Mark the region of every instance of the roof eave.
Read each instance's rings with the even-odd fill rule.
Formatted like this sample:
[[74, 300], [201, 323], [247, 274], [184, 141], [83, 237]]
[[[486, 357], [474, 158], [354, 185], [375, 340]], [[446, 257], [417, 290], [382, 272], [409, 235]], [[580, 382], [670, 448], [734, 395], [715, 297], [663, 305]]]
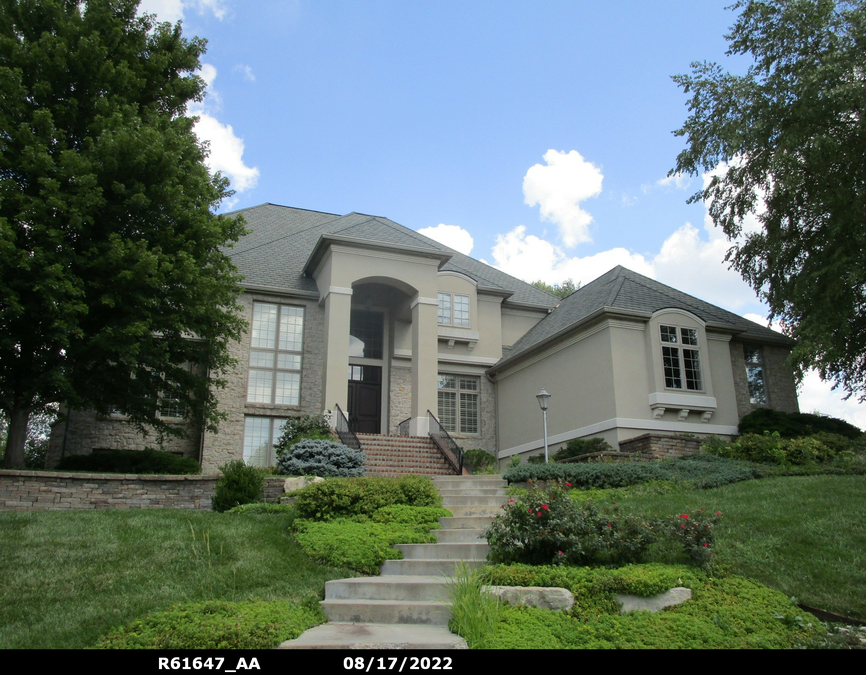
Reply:
[[323, 234], [319, 238], [313, 250], [305, 263], [303, 270], [305, 276], [312, 276], [330, 246], [337, 244], [367, 249], [435, 259], [439, 261], [440, 268], [453, 257], [453, 253], [422, 247], [395, 244], [368, 239], [331, 234]]

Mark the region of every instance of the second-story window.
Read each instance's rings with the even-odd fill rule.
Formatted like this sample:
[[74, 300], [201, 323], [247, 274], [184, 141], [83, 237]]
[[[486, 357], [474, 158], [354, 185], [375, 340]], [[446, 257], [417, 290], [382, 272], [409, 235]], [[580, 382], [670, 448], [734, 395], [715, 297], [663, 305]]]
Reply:
[[303, 338], [304, 309], [300, 307], [255, 302], [253, 312], [247, 403], [267, 403], [279, 405], [299, 405]]
[[468, 295], [455, 294], [447, 292], [438, 292], [438, 323], [441, 325], [447, 325], [466, 328], [470, 327], [470, 299]]
[[750, 399], [750, 403], [755, 404], [763, 405], [767, 403], [767, 397], [763, 369], [763, 361], [761, 347], [749, 345], [744, 345], [744, 355]]

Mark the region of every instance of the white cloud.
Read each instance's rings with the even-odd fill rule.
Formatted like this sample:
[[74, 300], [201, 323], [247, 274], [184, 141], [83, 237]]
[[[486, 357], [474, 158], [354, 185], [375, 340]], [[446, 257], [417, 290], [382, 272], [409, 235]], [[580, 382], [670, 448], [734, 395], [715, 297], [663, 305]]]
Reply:
[[603, 175], [598, 167], [587, 161], [574, 149], [568, 153], [551, 149], [543, 156], [546, 166], [537, 164], [529, 168], [524, 178], [523, 189], [526, 204], [530, 206], [539, 205], [542, 219], [555, 223], [558, 227], [561, 239], [566, 247], [573, 247], [580, 243], [592, 241], [588, 229], [593, 220], [592, 216], [580, 207], [580, 202], [601, 194]]
[[217, 19], [222, 20], [228, 12], [225, 0], [142, 0], [138, 10], [139, 14], [147, 13], [156, 14], [159, 21], [174, 23], [184, 19], [185, 9], [195, 9], [200, 15], [210, 11]]
[[494, 266], [514, 276], [530, 282], [540, 279], [550, 284], [559, 283], [569, 278], [584, 285], [618, 264], [648, 276], [654, 276], [652, 267], [642, 255], [630, 252], [623, 248], [616, 248], [586, 257], [568, 257], [561, 248], [535, 236], [526, 234], [526, 227], [522, 225], [503, 235], [497, 235], [495, 245], [492, 251]]
[[439, 225], [418, 230], [419, 233], [468, 256], [472, 250], [474, 245], [474, 240], [468, 231], [459, 226], [455, 225], [439, 224]]
[[691, 182], [689, 176], [678, 173], [668, 176], [657, 181], [655, 185], [662, 187], [673, 187], [676, 189], [687, 189]]
[[212, 86], [217, 76], [217, 70], [213, 65], [204, 63], [198, 73], [208, 85], [207, 97], [203, 103], [196, 103], [189, 106], [188, 113], [199, 118], [194, 127], [194, 131], [200, 140], [208, 143], [210, 152], [206, 164], [211, 172], [220, 171], [230, 179], [233, 189], [238, 192], [255, 187], [260, 173], [258, 168], [248, 166], [243, 162], [244, 140], [236, 136], [231, 125], [221, 123], [214, 115], [214, 108], [218, 109], [220, 102], [219, 94]]
[[260, 173], [258, 168], [245, 165], [243, 161], [244, 144], [242, 139], [236, 136], [231, 125], [223, 124], [209, 114], [201, 113], [198, 120], [193, 129], [201, 140], [209, 142], [210, 150], [206, 163], [211, 172], [222, 171], [231, 181], [233, 190], [240, 192], [255, 186]]
[[255, 81], [255, 76], [250, 65], [244, 64], [238, 64], [233, 68], [233, 72], [240, 72], [246, 80], [251, 81]]

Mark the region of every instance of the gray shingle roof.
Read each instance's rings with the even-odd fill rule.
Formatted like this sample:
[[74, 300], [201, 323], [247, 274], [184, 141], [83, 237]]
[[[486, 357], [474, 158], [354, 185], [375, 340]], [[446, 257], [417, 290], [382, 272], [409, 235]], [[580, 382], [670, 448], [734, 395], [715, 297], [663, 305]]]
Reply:
[[690, 312], [708, 323], [723, 324], [734, 330], [742, 331], [738, 338], [760, 342], [769, 342], [793, 344], [791, 340], [761, 325], [632, 271], [621, 266], [617, 266], [564, 299], [557, 308], [530, 330], [505, 354], [497, 366], [539, 347], [550, 339], [567, 331], [603, 308], [609, 308], [649, 313], [668, 308], [676, 308]]
[[389, 244], [425, 248], [454, 255], [441, 269], [464, 273], [480, 285], [512, 294], [506, 302], [554, 307], [559, 299], [522, 281], [456, 251], [384, 217], [353, 213], [344, 216], [276, 205], [268, 203], [234, 212], [228, 215], [244, 215], [249, 233], [227, 252], [245, 278], [245, 285], [269, 287], [286, 291], [316, 292], [317, 288], [314, 280], [303, 276], [304, 266], [321, 236], [325, 234], [346, 236]]

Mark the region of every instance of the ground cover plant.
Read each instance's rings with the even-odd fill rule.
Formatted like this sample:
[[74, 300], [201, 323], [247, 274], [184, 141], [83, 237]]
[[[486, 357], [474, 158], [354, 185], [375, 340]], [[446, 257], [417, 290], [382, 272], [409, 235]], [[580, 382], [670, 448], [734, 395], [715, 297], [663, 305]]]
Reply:
[[[487, 648], [521, 649], [684, 649], [791, 648], [808, 642], [821, 632], [820, 623], [809, 614], [798, 609], [789, 598], [756, 582], [739, 577], [709, 578], [690, 568], [661, 565], [637, 565], [616, 569], [537, 566], [495, 566], [484, 569], [482, 578], [487, 584], [502, 585], [553, 586], [568, 588], [576, 595], [575, 606], [568, 612], [522, 607], [503, 607], [496, 627], [480, 639]], [[690, 601], [658, 613], [636, 612], [620, 615], [614, 593], [650, 596], [675, 585], [689, 587], [694, 595]]]
[[155, 612], [122, 627], [111, 631], [97, 642], [97, 648], [116, 649], [272, 649], [284, 641], [296, 638], [305, 631], [328, 620], [316, 601], [295, 605], [281, 600], [276, 601], [238, 602], [213, 601], [176, 605], [165, 611]]
[[168, 509], [164, 510], [129, 510], [14, 512], [0, 512], [0, 564], [6, 572], [0, 591], [0, 649], [26, 648], [33, 649], [94, 647], [101, 636], [156, 612], [167, 611], [172, 605], [210, 601], [234, 602], [275, 601], [297, 605], [322, 598], [325, 581], [357, 575], [348, 568], [325, 567], [308, 558], [291, 535], [292, 514], [242, 515]]

